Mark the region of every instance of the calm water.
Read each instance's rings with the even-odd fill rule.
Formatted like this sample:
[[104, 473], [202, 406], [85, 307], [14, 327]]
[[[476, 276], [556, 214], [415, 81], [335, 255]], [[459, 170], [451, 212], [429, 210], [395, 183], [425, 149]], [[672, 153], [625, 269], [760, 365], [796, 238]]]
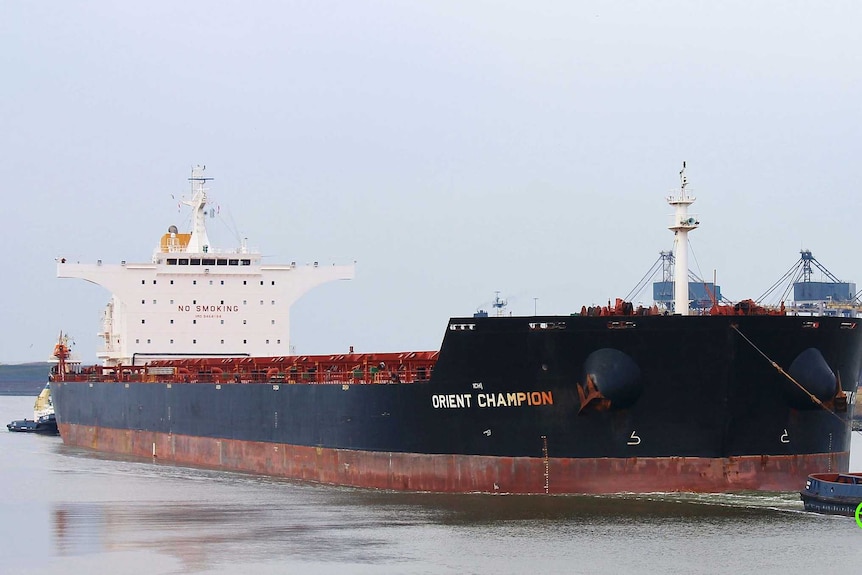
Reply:
[[[689, 494], [594, 497], [478, 496], [386, 493], [311, 485], [244, 475], [117, 459], [63, 446], [59, 438], [2, 432], [0, 442], [0, 573], [56, 574], [303, 573], [513, 574], [518, 573], [707, 573], [723, 572], [769, 574], [862, 572], [862, 531], [851, 518], [806, 514], [796, 494], [695, 495]], [[32, 397], [0, 396], [1, 423], [32, 415]], [[862, 435], [854, 433], [852, 469], [862, 470]]]

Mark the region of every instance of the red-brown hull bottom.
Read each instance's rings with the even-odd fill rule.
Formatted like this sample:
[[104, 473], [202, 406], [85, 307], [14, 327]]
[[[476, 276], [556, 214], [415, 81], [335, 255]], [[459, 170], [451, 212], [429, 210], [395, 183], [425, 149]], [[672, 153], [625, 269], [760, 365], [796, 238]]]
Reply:
[[154, 457], [159, 461], [296, 479], [336, 485], [395, 490], [462, 493], [483, 492], [488, 493], [551, 494], [690, 491], [695, 492], [721, 492], [751, 490], [778, 491], [797, 491], [803, 487], [808, 474], [849, 467], [849, 452], [784, 456], [772, 455], [719, 458], [680, 457], [640, 458], [559, 458], [501, 457], [465, 455], [439, 455], [359, 451], [167, 434], [154, 432], [101, 428], [71, 424], [59, 424], [64, 444], [106, 452], [144, 457]]

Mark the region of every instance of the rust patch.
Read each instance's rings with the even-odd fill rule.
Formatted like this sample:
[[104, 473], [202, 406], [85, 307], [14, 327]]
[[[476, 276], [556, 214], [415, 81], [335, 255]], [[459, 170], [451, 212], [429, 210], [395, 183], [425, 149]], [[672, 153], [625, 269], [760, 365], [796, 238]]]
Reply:
[[595, 379], [593, 374], [586, 375], [586, 382], [582, 385], [576, 385], [580, 403], [579, 415], [586, 409], [590, 409], [596, 411], [607, 411], [611, 406], [611, 401], [602, 394], [595, 383]]
[[849, 452], [829, 454], [750, 456], [723, 458], [675, 457], [651, 458], [588, 458], [498, 457], [445, 454], [440, 455], [358, 451], [197, 437], [138, 431], [60, 424], [62, 439], [69, 445], [150, 459], [164, 463], [213, 468], [347, 486], [407, 491], [554, 494], [675, 491], [720, 492], [748, 490], [798, 491], [809, 474], [829, 470], [848, 470]]

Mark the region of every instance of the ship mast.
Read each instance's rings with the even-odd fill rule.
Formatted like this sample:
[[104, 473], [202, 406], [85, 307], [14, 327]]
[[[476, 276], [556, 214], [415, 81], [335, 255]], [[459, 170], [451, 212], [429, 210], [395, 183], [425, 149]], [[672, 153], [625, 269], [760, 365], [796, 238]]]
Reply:
[[697, 199], [688, 195], [686, 190], [687, 180], [685, 173], [686, 165], [684, 161], [680, 174], [681, 185], [676, 196], [672, 195], [667, 198], [668, 203], [675, 208], [673, 223], [669, 228], [675, 235], [674, 295], [674, 313], [680, 315], [689, 315], [688, 252], [688, 232], [697, 228], [700, 222], [688, 215], [688, 207]]
[[205, 183], [214, 178], [208, 178], [203, 176], [205, 166], [198, 166], [192, 169], [192, 175], [189, 179], [192, 186], [192, 198], [189, 200], [182, 200], [182, 203], [192, 208], [193, 230], [187, 248], [187, 252], [192, 253], [206, 253], [209, 249], [209, 242], [206, 229], [205, 209], [207, 198]]

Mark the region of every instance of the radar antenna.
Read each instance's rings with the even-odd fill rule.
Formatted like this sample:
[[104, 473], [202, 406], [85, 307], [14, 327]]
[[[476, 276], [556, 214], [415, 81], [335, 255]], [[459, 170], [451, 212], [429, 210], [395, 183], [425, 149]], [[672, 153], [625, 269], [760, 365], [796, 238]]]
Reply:
[[496, 316], [499, 317], [503, 316], [505, 308], [508, 304], [508, 301], [500, 298], [500, 291], [495, 291], [495, 298], [491, 306], [496, 309]]

